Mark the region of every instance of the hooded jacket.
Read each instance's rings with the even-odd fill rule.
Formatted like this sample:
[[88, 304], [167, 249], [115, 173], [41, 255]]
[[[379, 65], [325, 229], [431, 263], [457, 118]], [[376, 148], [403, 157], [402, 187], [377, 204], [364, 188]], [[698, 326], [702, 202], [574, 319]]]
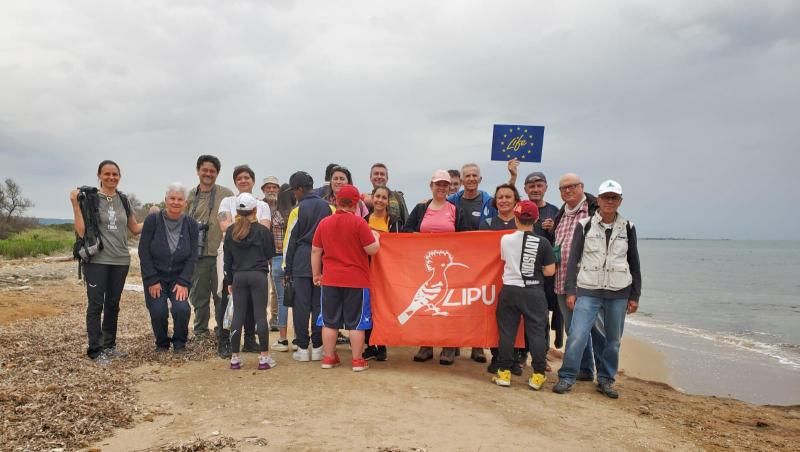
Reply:
[[272, 258], [275, 254], [274, 237], [268, 228], [257, 222], [253, 222], [247, 236], [239, 242], [233, 239], [235, 223], [228, 227], [226, 232], [223, 246], [224, 254], [224, 282], [232, 286], [235, 273], [241, 271], [263, 271], [266, 275], [269, 271], [269, 266]]
[[[482, 223], [487, 218], [493, 217], [497, 215], [497, 211], [492, 202], [493, 198], [490, 194], [482, 190], [478, 190], [479, 195], [482, 197], [482, 202], [481, 213], [478, 224]], [[462, 204], [461, 203], [465, 192], [463, 189], [458, 192], [447, 197], [448, 201], [454, 204], [457, 208], [461, 209]], [[465, 218], [465, 225], [468, 224]]]

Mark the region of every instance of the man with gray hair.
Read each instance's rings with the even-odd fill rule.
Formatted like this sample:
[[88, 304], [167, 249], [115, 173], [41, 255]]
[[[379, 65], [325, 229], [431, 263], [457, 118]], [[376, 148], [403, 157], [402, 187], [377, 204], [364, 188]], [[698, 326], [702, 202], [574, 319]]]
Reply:
[[[279, 179], [275, 176], [268, 176], [262, 180], [261, 190], [264, 196], [263, 201], [266, 202], [270, 209], [270, 212], [273, 213], [277, 211], [277, 207], [278, 193], [280, 189]], [[269, 321], [270, 331], [279, 331], [278, 320], [278, 299], [275, 285], [270, 277], [269, 292], [269, 303], [271, 315]]]
[[[567, 307], [567, 295], [565, 286], [567, 275], [567, 266], [572, 250], [572, 240], [576, 225], [583, 219], [592, 217], [597, 209], [597, 202], [594, 196], [584, 192], [584, 184], [576, 173], [566, 173], [559, 180], [559, 189], [561, 197], [564, 202], [554, 219], [554, 226], [555, 236], [554, 251], [556, 258], [556, 282], [555, 291], [569, 341], [572, 310]], [[591, 335], [585, 345], [576, 379], [580, 381], [594, 381], [594, 363], [593, 348], [601, 351], [604, 339], [596, 325], [591, 330]]]
[[[199, 224], [198, 249], [199, 257], [194, 267], [190, 296], [190, 302], [194, 309], [194, 330], [195, 336], [203, 336], [208, 334], [208, 323], [210, 315], [210, 298], [213, 297], [215, 308], [220, 304], [220, 298], [216, 291], [218, 283], [218, 277], [216, 267], [217, 252], [222, 239], [222, 231], [217, 220], [220, 205], [223, 199], [234, 195], [230, 189], [216, 184], [217, 177], [221, 168], [220, 160], [212, 155], [201, 155], [197, 161], [196, 167], [199, 183], [196, 188], [190, 190], [186, 205], [186, 214]], [[224, 330], [218, 324], [217, 329], [218, 346], [220, 354], [224, 355], [227, 348], [227, 339], [221, 341], [220, 336]]]

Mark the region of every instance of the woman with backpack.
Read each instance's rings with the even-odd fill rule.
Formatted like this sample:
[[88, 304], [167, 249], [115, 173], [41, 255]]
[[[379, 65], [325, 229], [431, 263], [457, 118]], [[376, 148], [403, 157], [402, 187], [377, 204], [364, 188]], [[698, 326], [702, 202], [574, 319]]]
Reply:
[[77, 236], [76, 251], [82, 258], [82, 269], [86, 283], [88, 300], [86, 322], [88, 340], [87, 355], [100, 365], [107, 365], [111, 359], [122, 356], [117, 349], [116, 338], [119, 303], [130, 263], [130, 254], [127, 243], [129, 234], [138, 235], [143, 228], [131, 211], [127, 197], [116, 189], [122, 176], [119, 166], [111, 160], [104, 160], [99, 164], [97, 174], [100, 184], [98, 188], [84, 186], [69, 193], [74, 215], [74, 228]]
[[223, 245], [224, 253], [224, 279], [233, 297], [233, 318], [231, 328], [231, 369], [241, 369], [242, 362], [239, 357], [241, 334], [247, 311], [252, 308], [259, 342], [258, 346], [260, 353], [258, 370], [268, 370], [278, 365], [268, 352], [268, 330], [266, 313], [267, 307], [267, 280], [271, 261], [275, 253], [274, 239], [270, 229], [258, 222], [256, 214], [258, 202], [252, 194], [246, 192], [238, 195], [236, 199], [237, 216], [235, 222], [226, 231]]
[[[179, 354], [184, 352], [188, 337], [188, 328], [191, 309], [188, 302], [189, 290], [192, 284], [192, 277], [199, 253], [198, 241], [199, 231], [198, 222], [184, 213], [187, 203], [187, 190], [181, 183], [173, 183], [167, 188], [165, 198], [165, 209], [149, 214], [144, 222], [139, 247], [139, 257], [146, 304], [150, 314], [157, 352], [167, 352], [172, 344], [174, 353]], [[170, 307], [173, 320], [173, 337], [168, 337], [168, 322]]]

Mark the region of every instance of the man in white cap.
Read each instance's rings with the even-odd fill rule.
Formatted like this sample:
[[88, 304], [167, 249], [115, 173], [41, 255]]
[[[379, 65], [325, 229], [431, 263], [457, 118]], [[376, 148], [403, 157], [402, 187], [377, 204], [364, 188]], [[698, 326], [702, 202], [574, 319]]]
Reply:
[[594, 215], [580, 220], [574, 229], [565, 285], [567, 306], [573, 313], [562, 366], [559, 370], [559, 381], [552, 390], [557, 393], [562, 394], [570, 390], [576, 379], [581, 362], [581, 357], [588, 341], [590, 332], [599, 313], [602, 317], [604, 341], [602, 348], [595, 347], [597, 374], [597, 390], [615, 400], [619, 395], [614, 386], [618, 363], [620, 343], [626, 314], [637, 312], [641, 290], [641, 275], [635, 228], [633, 224], [617, 212], [622, 201], [622, 188], [618, 182], [609, 179], [600, 185], [598, 192], [598, 208]]

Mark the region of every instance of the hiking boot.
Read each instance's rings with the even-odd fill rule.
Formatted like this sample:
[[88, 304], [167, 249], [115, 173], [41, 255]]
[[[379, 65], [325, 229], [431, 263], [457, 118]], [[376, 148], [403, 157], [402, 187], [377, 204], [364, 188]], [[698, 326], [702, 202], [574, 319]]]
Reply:
[[260, 352], [258, 345], [254, 337], [250, 337], [252, 338], [245, 338], [244, 342], [244, 346], [242, 348], [242, 352], [251, 353], [256, 353]]
[[334, 354], [333, 358], [328, 356], [323, 356], [321, 366], [322, 369], [331, 369], [340, 365], [341, 363], [340, 359], [338, 354]]
[[271, 349], [277, 351], [286, 352], [290, 350], [290, 347], [287, 339], [278, 339], [271, 345]]
[[518, 362], [513, 362], [511, 368], [511, 372], [513, 375], [520, 376], [523, 374], [523, 366]]
[[377, 353], [376, 357], [377, 361], [387, 361], [387, 358], [388, 359], [386, 346], [378, 346], [377, 349]]
[[433, 347], [420, 347], [417, 353], [413, 356], [413, 361], [418, 362], [422, 362], [433, 359]]
[[324, 354], [322, 345], [318, 347], [313, 347], [311, 351], [311, 360], [314, 361], [321, 361]]
[[508, 370], [498, 370], [492, 380], [496, 385], [505, 387], [509, 387], [511, 384], [511, 372]]
[[261, 355], [259, 358], [258, 370], [267, 370], [276, 367], [277, 363], [270, 355]]
[[369, 361], [370, 360], [376, 359], [378, 352], [378, 351], [377, 347], [373, 346], [367, 346], [362, 354], [362, 358]]
[[577, 382], [578, 381], [594, 381], [594, 377], [593, 373], [585, 371], [579, 371], [576, 377]]
[[609, 381], [605, 381], [598, 384], [597, 387], [597, 391], [603, 394], [612, 399], [619, 399], [619, 394], [614, 388], [614, 383]]
[[234, 370], [238, 370], [241, 369], [243, 361], [238, 358], [238, 356], [236, 357], [232, 357], [230, 361], [230, 369]]
[[565, 393], [570, 391], [573, 385], [572, 383], [569, 383], [564, 380], [559, 380], [555, 386], [553, 388], [553, 392], [560, 394], [565, 394]]
[[538, 373], [534, 373], [530, 378], [528, 384], [533, 390], [540, 390], [541, 388], [547, 380], [547, 378], [544, 374]]
[[486, 363], [487, 361], [486, 357], [485, 356], [484, 349], [480, 348], [472, 348], [471, 354], [470, 358], [474, 361], [480, 363]]
[[115, 345], [114, 347], [106, 348], [102, 351], [108, 359], [119, 359], [124, 358], [125, 354], [118, 350], [118, 349]]
[[177, 347], [173, 348], [173, 353], [176, 355], [182, 355], [186, 353], [186, 348], [184, 347]]
[[446, 347], [441, 350], [439, 361], [440, 365], [451, 365], [454, 363], [455, 355], [456, 348]]
[[369, 367], [369, 365], [367, 361], [363, 359], [353, 359], [351, 362], [352, 367], [352, 371], [357, 372], [366, 371]]
[[308, 349], [299, 348], [293, 353], [292, 357], [294, 360], [302, 362], [306, 362], [310, 361], [310, 354]]

